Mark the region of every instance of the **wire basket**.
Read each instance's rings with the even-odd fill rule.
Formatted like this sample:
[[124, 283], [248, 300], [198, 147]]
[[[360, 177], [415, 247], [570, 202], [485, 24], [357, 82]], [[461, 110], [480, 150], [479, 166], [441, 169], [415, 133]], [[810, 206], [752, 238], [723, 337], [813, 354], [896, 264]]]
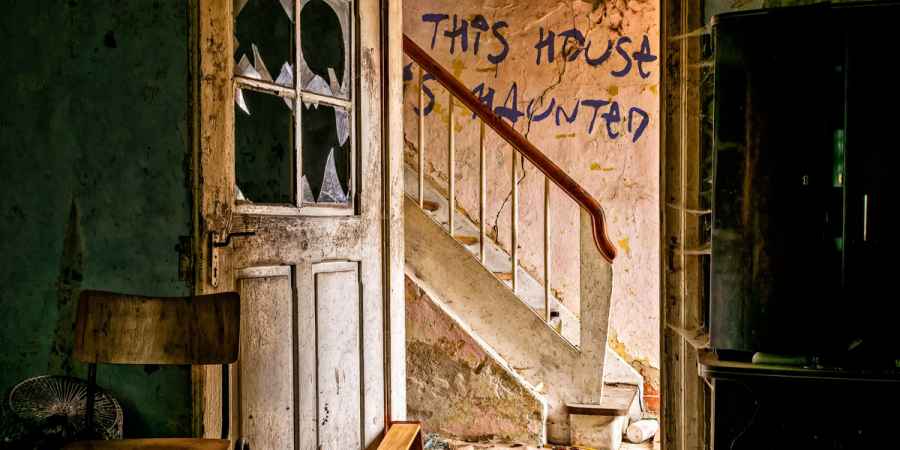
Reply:
[[[8, 397], [10, 410], [23, 421], [39, 424], [54, 424], [78, 435], [84, 435], [86, 424], [87, 382], [77, 378], [61, 376], [45, 375], [27, 379], [14, 386]], [[106, 439], [121, 439], [123, 434], [123, 411], [117, 400], [105, 391], [95, 388], [94, 429], [90, 434]]]

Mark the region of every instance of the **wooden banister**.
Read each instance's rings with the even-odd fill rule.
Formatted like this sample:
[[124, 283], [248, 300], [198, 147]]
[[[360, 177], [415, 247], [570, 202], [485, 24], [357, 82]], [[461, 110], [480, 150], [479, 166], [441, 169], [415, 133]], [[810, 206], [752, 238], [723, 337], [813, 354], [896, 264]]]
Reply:
[[426, 72], [429, 73], [455, 97], [517, 151], [523, 155], [548, 178], [591, 215], [594, 241], [600, 253], [608, 262], [612, 262], [616, 255], [616, 250], [607, 235], [603, 209], [598, 201], [579, 184], [521, 134], [482, 103], [473, 93], [429, 55], [410, 38], [404, 34], [403, 44], [404, 52]]

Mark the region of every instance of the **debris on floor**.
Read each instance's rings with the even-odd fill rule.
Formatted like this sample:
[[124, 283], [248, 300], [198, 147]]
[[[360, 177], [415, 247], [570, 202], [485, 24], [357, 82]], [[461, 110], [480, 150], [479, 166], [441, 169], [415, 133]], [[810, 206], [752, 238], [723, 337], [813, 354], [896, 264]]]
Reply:
[[[429, 433], [426, 437], [424, 449], [427, 450], [594, 450], [586, 447], [548, 445], [544, 447], [536, 447], [518, 443], [484, 442], [473, 443], [440, 437], [437, 433]], [[658, 450], [660, 446], [654, 446], [654, 442], [645, 442], [641, 444], [631, 444], [623, 443], [619, 450]]]

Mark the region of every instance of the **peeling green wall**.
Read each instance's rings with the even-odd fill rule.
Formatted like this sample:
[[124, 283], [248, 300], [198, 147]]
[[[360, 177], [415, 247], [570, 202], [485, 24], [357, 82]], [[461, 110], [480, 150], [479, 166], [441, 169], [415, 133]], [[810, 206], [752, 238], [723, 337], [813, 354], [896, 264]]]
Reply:
[[[5, 396], [11, 386], [24, 378], [44, 374], [72, 374], [83, 378], [87, 370], [71, 356], [75, 301], [81, 289], [101, 289], [153, 295], [186, 295], [191, 287], [178, 279], [178, 237], [192, 234], [189, 168], [188, 2], [165, 0], [100, 1], [96, 0], [5, 0], [0, 18], [3, 69], [0, 78], [0, 176], [3, 188], [0, 197], [0, 317], [4, 318], [0, 333], [0, 391]], [[99, 383], [118, 397], [125, 411], [125, 436], [188, 436], [191, 431], [190, 371], [188, 367], [106, 366], [98, 368]]]

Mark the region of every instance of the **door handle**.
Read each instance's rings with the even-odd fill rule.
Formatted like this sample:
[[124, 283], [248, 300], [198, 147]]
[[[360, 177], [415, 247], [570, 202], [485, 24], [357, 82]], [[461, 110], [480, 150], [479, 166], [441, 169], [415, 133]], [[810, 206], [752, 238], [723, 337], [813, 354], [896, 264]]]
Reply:
[[215, 237], [218, 233], [210, 233], [211, 245], [215, 248], [220, 248], [228, 246], [233, 238], [242, 237], [249, 237], [257, 235], [252, 231], [241, 231], [243, 232], [228, 233], [226, 236], [224, 241], [216, 241]]
[[862, 238], [863, 242], [868, 242], [868, 213], [869, 203], [868, 194], [863, 194], [863, 211]]

